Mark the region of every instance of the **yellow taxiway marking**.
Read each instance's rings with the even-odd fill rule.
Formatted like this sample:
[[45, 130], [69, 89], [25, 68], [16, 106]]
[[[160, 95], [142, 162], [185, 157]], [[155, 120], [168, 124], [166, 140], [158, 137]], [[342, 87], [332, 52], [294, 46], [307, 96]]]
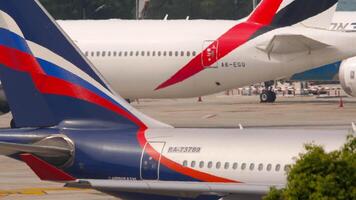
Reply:
[[70, 188], [66, 188], [62, 187], [64, 188], [29, 188], [25, 189], [9, 190], [0, 190], [0, 197], [12, 195], [45, 195], [48, 193], [46, 192], [55, 191], [73, 191], [84, 190], [86, 189]]

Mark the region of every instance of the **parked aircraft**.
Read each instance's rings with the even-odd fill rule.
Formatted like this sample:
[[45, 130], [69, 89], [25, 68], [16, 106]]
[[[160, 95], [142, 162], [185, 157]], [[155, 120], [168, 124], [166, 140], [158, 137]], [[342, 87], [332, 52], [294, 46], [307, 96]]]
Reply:
[[[302, 151], [304, 143], [313, 142], [324, 145], [327, 151], [340, 148], [347, 134], [339, 131], [256, 129], [243, 130], [225, 129], [177, 129], [146, 116], [136, 110], [122, 98], [115, 94], [77, 48], [36, 0], [16, 0], [8, 1], [2, 0], [0, 4], [0, 77], [12, 111], [17, 128], [0, 130], [0, 154], [24, 161], [43, 180], [63, 182], [72, 187], [91, 188], [125, 199], [185, 199], [255, 199], [266, 193], [271, 186], [282, 187], [286, 184], [285, 172], [293, 161], [293, 157]], [[266, 19], [265, 12], [257, 12], [250, 18], [257, 22]], [[264, 0], [262, 5], [271, 8], [277, 0]], [[340, 34], [335, 34], [336, 40]]]
[[[115, 91], [120, 92], [125, 99], [150, 98], [179, 98], [199, 96], [210, 94], [271, 79], [272, 80], [289, 76], [295, 73], [326, 64], [351, 56], [352, 52], [341, 49], [346, 45], [341, 40], [347, 41], [346, 35], [295, 25], [301, 23], [305, 26], [316, 21], [318, 27], [323, 20], [325, 24], [334, 12], [336, 0], [328, 0], [324, 2], [310, 1], [307, 9], [300, 5], [304, 1], [284, 1], [278, 0], [271, 8], [262, 6], [255, 13], [262, 12], [266, 13], [266, 18], [258, 23], [252, 23], [253, 15], [248, 18], [237, 21], [213, 20], [169, 20], [159, 21], [111, 20], [59, 21], [60, 24], [109, 82]], [[261, 101], [271, 102], [275, 100], [276, 94], [270, 90], [261, 95]]]
[[[327, 27], [329, 27], [334, 10], [333, 5], [338, 1], [326, 1], [320, 5], [319, 1], [310, 1], [308, 8], [299, 5], [305, 1], [290, 1], [276, 1], [274, 9], [278, 13], [274, 16], [270, 15], [259, 26], [250, 26], [251, 17], [237, 21], [215, 20], [108, 20], [58, 21], [61, 26], [77, 44], [85, 54], [111, 84], [114, 90], [118, 92], [126, 99], [147, 98], [179, 98], [200, 96], [210, 94], [267, 80], [274, 80], [282, 77], [286, 77], [312, 68], [339, 61], [342, 56], [329, 47], [337, 44], [332, 35], [337, 33], [304, 27], [310, 24], [317, 26], [323, 21], [327, 21]], [[271, 91], [265, 91], [269, 102], [276, 95]], [[268, 15], [269, 9], [260, 5], [260, 10]], [[296, 26], [302, 22], [303, 26]], [[273, 7], [269, 10], [273, 13]], [[325, 56], [325, 52], [331, 56]]]

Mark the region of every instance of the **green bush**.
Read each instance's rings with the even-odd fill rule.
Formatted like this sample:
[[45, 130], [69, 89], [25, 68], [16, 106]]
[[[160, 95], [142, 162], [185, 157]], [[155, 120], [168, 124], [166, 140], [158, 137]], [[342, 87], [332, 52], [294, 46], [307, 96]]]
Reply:
[[285, 189], [278, 190], [273, 187], [264, 199], [265, 200], [356, 200], [356, 136], [349, 136], [345, 145], [339, 150], [328, 153], [320, 146], [310, 144], [305, 146], [307, 152], [303, 154], [300, 154], [295, 164], [287, 174], [287, 184]]

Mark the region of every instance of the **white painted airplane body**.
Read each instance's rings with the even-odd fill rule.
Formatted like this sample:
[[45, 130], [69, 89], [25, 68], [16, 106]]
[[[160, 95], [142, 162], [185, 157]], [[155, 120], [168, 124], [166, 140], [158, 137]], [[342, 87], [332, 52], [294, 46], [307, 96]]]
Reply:
[[[211, 65], [198, 74], [176, 84], [165, 88], [156, 90], [158, 86], [178, 71], [201, 52], [217, 38], [238, 24], [238, 21], [177, 20], [159, 21], [150, 20], [140, 21], [115, 20], [89, 21], [60, 21], [59, 23], [109, 82], [115, 91], [119, 92], [126, 99], [147, 98], [173, 98], [192, 97], [210, 94], [267, 80], [273, 80], [281, 78], [319, 66], [337, 61], [345, 57], [351, 56], [354, 50], [350, 44], [350, 39], [344, 33], [332, 32], [298, 26], [281, 28], [268, 32], [246, 43]], [[276, 35], [301, 35], [333, 47], [312, 50], [312, 54], [305, 49], [296, 52], [288, 52], [288, 50], [269, 55], [257, 47], [267, 45]], [[240, 36], [236, 35], [232, 40], [238, 40]], [[159, 51], [162, 56], [157, 56]], [[219, 43], [217, 49], [219, 54]]]
[[[267, 192], [270, 186], [284, 187], [286, 183], [285, 166], [293, 163], [293, 158], [303, 151], [303, 144], [313, 142], [324, 146], [328, 151], [337, 149], [343, 145], [347, 132], [326, 130], [260, 129], [239, 130], [213, 129], [177, 129], [146, 116], [135, 109], [110, 88], [76, 47], [70, 39], [66, 38], [62, 31], [36, 0], [13, 0], [0, 2], [0, 49], [2, 53], [0, 57], [0, 77], [14, 117], [14, 128], [0, 130], [0, 154], [24, 161], [43, 180], [63, 182], [68, 186], [94, 189], [129, 200], [163, 199], [168, 200], [180, 200], [257, 199]], [[297, 41], [292, 48], [286, 49], [285, 40], [289, 41], [291, 35], [284, 32], [267, 45], [260, 45], [264, 38], [271, 35], [261, 36], [261, 40], [251, 41], [252, 45], [268, 53], [270, 58], [256, 57], [262, 63], [279, 63], [279, 59], [289, 59], [292, 64], [294, 56], [301, 54], [306, 57], [315, 53], [324, 52], [326, 56], [342, 56], [352, 53], [338, 47], [345, 44], [351, 35], [340, 33], [333, 34], [333, 40], [313, 35], [322, 32], [303, 29], [304, 38], [295, 34], [291, 36]], [[301, 43], [311, 47], [307, 54], [298, 51], [305, 48]], [[272, 5], [277, 1], [271, 0], [263, 0], [266, 6]], [[320, 62], [315, 57], [307, 62]], [[243, 51], [248, 47], [243, 46], [237, 51]], [[319, 1], [313, 1], [313, 5], [320, 5]], [[328, 42], [329, 46], [325, 46], [324, 42]], [[335, 1], [323, 0], [329, 3]], [[283, 53], [288, 51], [288, 57]]]

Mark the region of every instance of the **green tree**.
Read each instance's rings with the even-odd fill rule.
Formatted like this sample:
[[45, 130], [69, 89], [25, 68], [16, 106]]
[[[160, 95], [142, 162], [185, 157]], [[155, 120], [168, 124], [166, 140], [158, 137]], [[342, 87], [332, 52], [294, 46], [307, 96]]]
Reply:
[[356, 136], [349, 136], [346, 143], [342, 149], [328, 153], [321, 146], [311, 145], [306, 145], [307, 152], [299, 155], [299, 157], [295, 164], [289, 172], [287, 178], [288, 183], [285, 189], [279, 190], [272, 188], [269, 193], [263, 200], [335, 200], [352, 200], [356, 199]]
[[150, 0], [150, 2], [145, 18], [150, 19], [162, 19], [167, 14], [169, 15], [169, 19], [183, 19], [190, 15], [190, 19], [238, 19], [243, 17], [247, 15], [251, 12], [252, 8], [252, 1], [248, 0], [198, 0], [200, 1], [194, 0]]
[[131, 0], [40, 0], [44, 6], [55, 19], [107, 19], [111, 18], [130, 19], [134, 18], [135, 1]]

